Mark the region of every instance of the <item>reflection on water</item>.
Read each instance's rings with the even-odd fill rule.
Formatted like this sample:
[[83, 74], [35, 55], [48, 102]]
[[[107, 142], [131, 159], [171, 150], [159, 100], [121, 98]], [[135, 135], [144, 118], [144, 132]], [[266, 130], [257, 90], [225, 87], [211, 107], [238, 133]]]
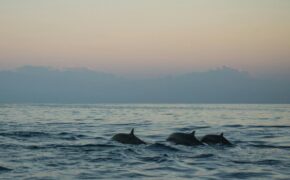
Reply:
[[[174, 179], [179, 178], [223, 179], [228, 178], [272, 179], [277, 178], [287, 179], [290, 175], [289, 169], [290, 165], [290, 105], [206, 105], [164, 104], [160, 105], [144, 104], [115, 105], [111, 104], [85, 105], [56, 105], [52, 104], [12, 105], [2, 104], [0, 108], [0, 179], [6, 179], [61, 179], [132, 178]], [[210, 146], [188, 147], [168, 143], [164, 140], [173, 132], [190, 132], [196, 129], [196, 136], [199, 138], [206, 134], [224, 132], [224, 136], [234, 143], [234, 147]], [[135, 127], [135, 134], [150, 144], [137, 146], [120, 144], [111, 140], [112, 135], [122, 132], [127, 133]]]

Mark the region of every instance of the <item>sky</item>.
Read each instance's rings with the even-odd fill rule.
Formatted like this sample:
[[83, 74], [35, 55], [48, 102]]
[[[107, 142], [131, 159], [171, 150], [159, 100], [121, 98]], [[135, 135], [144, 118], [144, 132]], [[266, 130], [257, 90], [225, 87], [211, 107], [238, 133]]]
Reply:
[[49, 1], [31, 0], [0, 0], [0, 69], [13, 69], [24, 65], [45, 66], [51, 66], [57, 68], [86, 68], [128, 76], [156, 76], [167, 74], [181, 73], [206, 70], [223, 66], [227, 66], [249, 72], [253, 74], [282, 73], [290, 72], [290, 0], [284, 0], [142, 0], [53, 0]]

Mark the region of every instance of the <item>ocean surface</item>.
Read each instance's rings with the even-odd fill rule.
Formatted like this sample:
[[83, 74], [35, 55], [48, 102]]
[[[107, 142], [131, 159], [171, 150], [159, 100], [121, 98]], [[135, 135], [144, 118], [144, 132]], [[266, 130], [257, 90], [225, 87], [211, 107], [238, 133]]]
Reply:
[[[290, 179], [290, 105], [237, 105], [167, 104], [102, 104], [66, 105], [44, 104], [1, 104], [0, 109], [0, 179], [109, 179]], [[225, 146], [204, 146], [190, 147], [175, 145], [165, 141], [169, 134], [176, 132], [190, 132], [196, 129], [196, 136], [201, 137], [207, 134], [218, 134], [224, 131], [224, 136], [235, 145], [231, 147]], [[126, 145], [110, 140], [115, 133], [129, 133], [131, 128], [135, 128], [135, 135], [150, 144], [144, 145]]]

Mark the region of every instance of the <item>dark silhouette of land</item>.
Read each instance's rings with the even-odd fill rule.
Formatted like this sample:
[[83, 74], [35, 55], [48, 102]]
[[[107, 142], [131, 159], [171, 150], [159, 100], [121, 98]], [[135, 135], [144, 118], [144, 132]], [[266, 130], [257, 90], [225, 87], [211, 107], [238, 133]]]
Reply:
[[289, 78], [272, 79], [268, 78], [254, 78], [247, 73], [226, 67], [224, 67], [205, 72], [197, 72], [188, 74], [158, 78], [138, 79], [132, 79], [119, 77], [111, 74], [101, 73], [84, 69], [75, 69], [59, 70], [43, 67], [26, 66], [12, 71], [0, 71], [0, 102], [3, 103], [290, 103], [290, 82]]

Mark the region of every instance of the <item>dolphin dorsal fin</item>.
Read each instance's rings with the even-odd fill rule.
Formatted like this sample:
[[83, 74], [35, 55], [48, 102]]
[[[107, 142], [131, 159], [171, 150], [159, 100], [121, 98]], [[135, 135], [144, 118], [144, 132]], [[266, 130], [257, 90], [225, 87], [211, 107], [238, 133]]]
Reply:
[[223, 137], [223, 132], [219, 135], [222, 137]]
[[191, 136], [192, 134], [194, 137], [195, 134], [195, 130], [191, 132]]
[[133, 135], [134, 137], [134, 129], [133, 127], [130, 133], [130, 135]]

